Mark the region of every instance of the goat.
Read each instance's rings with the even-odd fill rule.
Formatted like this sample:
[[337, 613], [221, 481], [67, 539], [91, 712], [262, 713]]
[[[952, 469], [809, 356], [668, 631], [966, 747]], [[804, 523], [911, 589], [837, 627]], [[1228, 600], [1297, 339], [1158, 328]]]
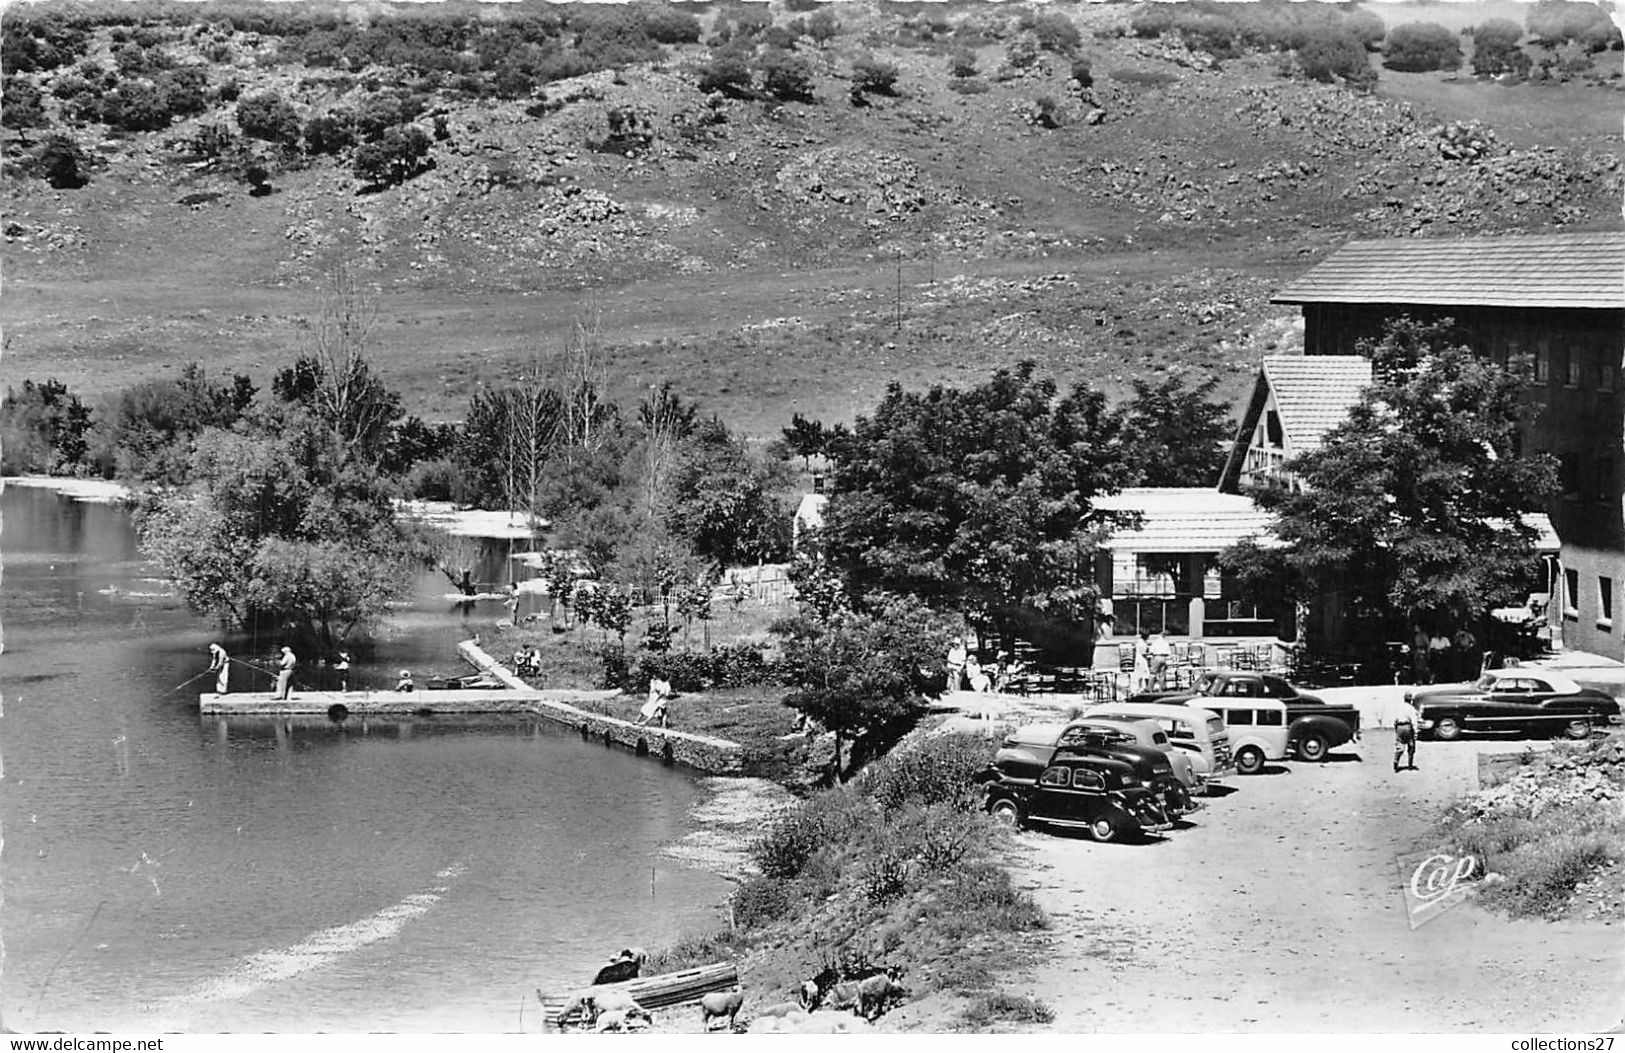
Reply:
[[726, 1018], [730, 1031], [734, 1026], [736, 1017], [743, 1003], [743, 991], [738, 985], [725, 992], [712, 992], [704, 995], [701, 1000], [702, 1023], [706, 1031], [712, 1030], [711, 1023], [714, 1019]]
[[855, 1011], [858, 1015], [872, 1022], [886, 1011], [887, 1003], [893, 999], [901, 1000], [907, 994], [906, 989], [897, 981], [901, 974], [899, 970], [887, 970], [889, 972], [869, 977], [859, 982], [858, 987], [857, 1005]]

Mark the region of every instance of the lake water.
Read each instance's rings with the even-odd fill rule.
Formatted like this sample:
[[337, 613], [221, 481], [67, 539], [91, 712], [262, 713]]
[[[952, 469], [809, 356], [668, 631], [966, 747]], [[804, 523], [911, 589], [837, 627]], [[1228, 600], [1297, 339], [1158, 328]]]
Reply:
[[[175, 689], [205, 668], [215, 626], [190, 614], [138, 553], [128, 516], [116, 507], [75, 502], [43, 490], [9, 486], [0, 497], [0, 619], [5, 645], [0, 660], [0, 940], [0, 1011], [11, 1030], [539, 1032], [536, 987], [560, 990], [583, 982], [621, 946], [660, 946], [684, 932], [713, 929], [730, 886], [720, 877], [662, 855], [688, 831], [701, 788], [686, 773], [593, 744], [529, 718], [459, 718], [299, 723], [201, 718], [195, 704], [202, 681]], [[389, 686], [402, 666], [419, 675], [461, 673], [453, 645], [504, 614], [499, 603], [453, 608], [445, 579], [426, 574], [378, 641], [358, 651], [351, 685]], [[279, 641], [237, 638], [226, 643], [234, 655], [267, 662]], [[486, 579], [505, 574], [506, 551], [493, 551], [480, 570]]]

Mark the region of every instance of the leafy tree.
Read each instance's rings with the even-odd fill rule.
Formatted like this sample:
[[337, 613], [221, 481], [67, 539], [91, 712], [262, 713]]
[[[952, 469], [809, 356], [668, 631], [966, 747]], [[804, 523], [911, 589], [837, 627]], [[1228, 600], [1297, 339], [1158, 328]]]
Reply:
[[898, 68], [893, 64], [879, 59], [871, 55], [861, 55], [853, 61], [852, 80], [852, 91], [856, 94], [874, 94], [890, 96], [896, 94], [896, 84], [899, 74]]
[[782, 48], [763, 48], [757, 57], [756, 65], [762, 79], [762, 88], [767, 95], [783, 100], [811, 101], [813, 93], [812, 67], [808, 61]]
[[1407, 72], [1421, 72], [1458, 69], [1461, 64], [1462, 57], [1457, 34], [1437, 23], [1425, 22], [1403, 24], [1390, 31], [1384, 49], [1384, 64], [1387, 68]]
[[1305, 75], [1311, 79], [1323, 83], [1332, 83], [1340, 80], [1352, 87], [1364, 90], [1374, 87], [1378, 78], [1376, 70], [1372, 68], [1365, 45], [1352, 34], [1345, 32], [1324, 32], [1311, 35], [1296, 51], [1298, 62]]
[[128, 80], [121, 83], [118, 88], [104, 97], [100, 105], [101, 119], [109, 125], [128, 131], [152, 131], [164, 129], [171, 123], [171, 116], [164, 99], [157, 87], [146, 81]]
[[181, 486], [188, 478], [195, 439], [207, 428], [230, 428], [243, 414], [253, 399], [254, 387], [247, 377], [239, 376], [226, 383], [211, 382], [201, 364], [189, 363], [176, 378], [145, 381], [119, 392], [106, 410], [99, 439], [99, 459], [111, 467], [120, 479]]
[[376, 319], [376, 305], [346, 263], [333, 268], [312, 333], [312, 351], [299, 362], [301, 392], [309, 392], [305, 405], [333, 436], [343, 464], [359, 461], [375, 465], [384, 454], [394, 424], [403, 414], [399, 395], [389, 390], [373, 370], [365, 354]]
[[15, 130], [22, 131], [47, 125], [48, 121], [42, 105], [42, 96], [38, 88], [31, 80], [14, 75], [5, 77], [0, 93], [3, 97], [3, 104], [0, 108], [0, 126]]
[[1535, 556], [1535, 533], [1522, 517], [1540, 510], [1556, 488], [1557, 470], [1552, 456], [1520, 454], [1520, 435], [1540, 409], [1525, 397], [1525, 384], [1517, 369], [1498, 366], [1453, 341], [1449, 324], [1423, 324], [1401, 319], [1369, 348], [1375, 381], [1345, 422], [1328, 434], [1319, 448], [1294, 459], [1288, 467], [1305, 483], [1303, 491], [1265, 490], [1256, 499], [1277, 514], [1285, 568], [1297, 579], [1299, 596], [1317, 587], [1337, 590], [1348, 613], [1364, 623], [1384, 624], [1397, 615], [1412, 624], [1424, 619], [1471, 620], [1527, 591], [1525, 575]]
[[407, 125], [388, 130], [379, 140], [364, 144], [355, 151], [354, 170], [358, 178], [371, 185], [389, 187], [405, 182], [429, 168], [428, 159], [432, 144], [427, 134], [414, 126]]
[[719, 92], [730, 97], [741, 98], [748, 96], [752, 83], [750, 63], [752, 52], [749, 47], [731, 45], [715, 50], [710, 62], [703, 68], [697, 85], [699, 90], [706, 93]]
[[1179, 376], [1170, 376], [1155, 386], [1141, 379], [1133, 380], [1134, 397], [1123, 405], [1122, 443], [1125, 462], [1139, 485], [1162, 487], [1194, 487], [1215, 485], [1227, 456], [1229, 443], [1234, 437], [1234, 428], [1226, 404], [1210, 399], [1219, 381], [1214, 377], [1190, 389]]
[[1610, 18], [1607, 9], [1600, 4], [1570, 0], [1539, 0], [1527, 11], [1526, 24], [1529, 33], [1543, 46], [1554, 47], [1573, 41], [1595, 51], [1621, 47], [1621, 34]]
[[804, 461], [804, 469], [810, 467], [810, 457], [824, 453], [828, 439], [828, 434], [823, 424], [819, 421], [810, 420], [797, 412], [793, 414], [790, 427], [782, 430], [783, 437], [790, 451], [796, 455], [802, 456]]
[[1522, 28], [1509, 19], [1492, 19], [1475, 27], [1473, 38], [1472, 70], [1475, 74], [1492, 75], [1515, 70], [1519, 64], [1514, 56], [1523, 54], [1519, 45], [1523, 32]]
[[940, 689], [941, 677], [937, 674], [950, 633], [943, 621], [918, 603], [893, 597], [885, 599], [869, 611], [837, 610], [825, 619], [805, 615], [774, 625], [774, 633], [781, 637], [785, 678], [792, 687], [783, 702], [835, 734], [834, 777], [842, 780], [851, 764], [843, 764], [843, 743], [852, 742], [853, 761], [863, 754], [876, 752], [901, 737], [919, 716], [924, 698]]
[[238, 125], [246, 136], [287, 147], [297, 147], [300, 134], [300, 123], [295, 108], [276, 91], [266, 91], [240, 99], [235, 117]]
[[807, 18], [807, 34], [813, 41], [821, 46], [826, 45], [839, 34], [840, 24], [829, 5], [825, 4]]
[[778, 496], [782, 483], [768, 462], [752, 455], [742, 439], [732, 435], [719, 419], [701, 421], [682, 450], [672, 476], [670, 501], [664, 518], [671, 532], [688, 540], [697, 554], [725, 566], [771, 561], [789, 553], [790, 511]]
[[38, 472], [49, 474], [72, 474], [85, 465], [89, 445], [87, 437], [92, 424], [92, 413], [66, 385], [53, 378], [40, 383], [25, 379], [20, 390], [8, 387], [4, 400], [0, 402], [0, 465], [7, 474]]
[[1027, 605], [1078, 618], [1095, 608], [1093, 560], [1098, 540], [1116, 518], [1093, 508], [1094, 497], [1117, 490], [1123, 474], [1118, 420], [1102, 395], [1080, 384], [1061, 397], [1052, 379], [1038, 377], [1030, 360], [968, 391], [936, 387], [923, 394], [907, 393], [893, 383], [877, 408], [831, 446], [833, 488], [820, 539], [828, 556], [861, 593], [875, 589], [915, 595], [931, 605], [997, 625], [1017, 606]]
[[313, 155], [327, 154], [336, 155], [354, 146], [357, 140], [355, 115], [347, 109], [336, 108], [328, 112], [316, 116], [306, 123], [303, 133], [307, 152]]

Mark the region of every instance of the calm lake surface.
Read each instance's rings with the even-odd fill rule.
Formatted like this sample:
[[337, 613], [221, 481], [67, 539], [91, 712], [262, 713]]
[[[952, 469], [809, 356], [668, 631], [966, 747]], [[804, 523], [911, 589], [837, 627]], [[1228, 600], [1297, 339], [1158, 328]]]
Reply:
[[[690, 831], [700, 788], [690, 776], [519, 717], [298, 723], [203, 719], [195, 707], [202, 680], [175, 689], [205, 668], [214, 625], [190, 614], [139, 554], [128, 516], [120, 508], [72, 501], [41, 489], [8, 487], [0, 497], [0, 622], [5, 646], [0, 659], [0, 940], [0, 1011], [11, 1030], [539, 1032], [537, 987], [556, 991], [587, 981], [598, 964], [623, 945], [659, 946], [683, 932], [714, 928], [729, 887], [723, 878], [664, 857], [661, 850]], [[401, 667], [429, 676], [462, 673], [453, 645], [504, 615], [500, 604], [453, 607], [445, 579], [426, 574], [381, 638], [357, 655], [351, 686], [390, 686]], [[280, 640], [227, 639], [232, 655], [267, 663]], [[479, 577], [505, 579], [506, 547], [489, 553]], [[263, 689], [270, 681], [237, 667], [232, 690]], [[334, 675], [314, 667], [296, 683]]]

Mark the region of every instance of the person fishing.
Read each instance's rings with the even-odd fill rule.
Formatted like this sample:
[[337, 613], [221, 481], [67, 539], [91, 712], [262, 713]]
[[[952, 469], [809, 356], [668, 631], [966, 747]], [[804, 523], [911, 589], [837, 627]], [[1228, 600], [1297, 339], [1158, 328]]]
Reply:
[[333, 666], [338, 675], [340, 683], [340, 692], [348, 692], [348, 676], [351, 657], [348, 651], [339, 651]]
[[282, 700], [288, 700], [293, 673], [297, 665], [297, 658], [291, 647], [284, 645], [281, 649], [273, 699]]
[[229, 655], [220, 643], [211, 643], [208, 648], [211, 656], [211, 661], [208, 671], [216, 673], [216, 680], [215, 693], [220, 696], [228, 693], [228, 686], [230, 663]]
[[408, 670], [402, 670], [399, 675], [398, 681], [394, 689], [397, 692], [412, 692], [416, 689], [412, 673]]

